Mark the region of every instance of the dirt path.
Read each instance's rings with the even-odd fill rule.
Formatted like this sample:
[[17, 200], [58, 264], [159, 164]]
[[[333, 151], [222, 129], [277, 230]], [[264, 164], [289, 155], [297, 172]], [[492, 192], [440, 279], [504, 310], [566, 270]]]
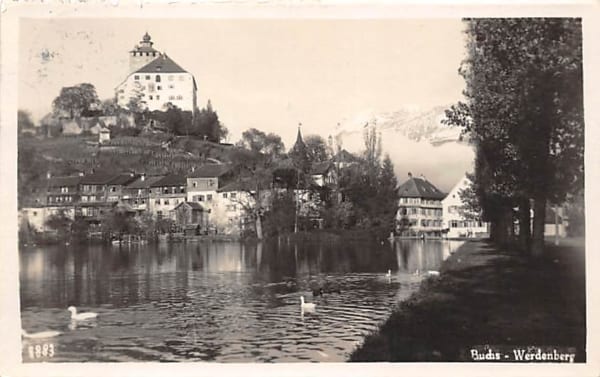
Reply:
[[548, 245], [546, 254], [539, 260], [532, 260], [510, 251], [499, 249], [489, 243], [481, 241], [468, 242], [444, 262], [439, 277], [426, 279], [418, 292], [399, 306], [377, 332], [367, 337], [363, 345], [351, 355], [351, 361], [472, 361], [472, 349], [476, 346], [488, 345], [512, 352], [515, 348], [533, 346], [563, 349], [575, 353], [575, 362], [585, 362], [585, 268], [584, 241], [580, 239], [563, 240], [561, 246]]

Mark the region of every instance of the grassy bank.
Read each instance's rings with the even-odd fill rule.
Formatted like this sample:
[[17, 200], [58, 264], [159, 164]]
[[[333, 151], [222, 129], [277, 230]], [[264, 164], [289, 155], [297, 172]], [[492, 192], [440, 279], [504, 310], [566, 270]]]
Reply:
[[468, 242], [443, 263], [439, 277], [425, 280], [420, 290], [399, 306], [377, 332], [368, 336], [362, 346], [351, 355], [350, 361], [471, 361], [469, 350], [475, 345], [500, 345], [509, 349], [514, 346], [545, 346], [574, 347], [576, 351], [576, 362], [585, 362], [585, 272], [584, 243], [582, 239], [564, 240], [561, 246], [548, 245], [546, 254], [540, 260], [532, 260], [509, 250], [503, 250], [483, 241]]

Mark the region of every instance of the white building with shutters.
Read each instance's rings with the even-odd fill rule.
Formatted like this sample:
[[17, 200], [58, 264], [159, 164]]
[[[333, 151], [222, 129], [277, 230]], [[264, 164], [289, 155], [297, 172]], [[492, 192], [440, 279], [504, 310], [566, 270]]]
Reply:
[[124, 108], [129, 108], [132, 101], [139, 103], [139, 106], [150, 111], [158, 110], [166, 111], [168, 102], [185, 111], [193, 111], [197, 106], [197, 86], [193, 75], [186, 71], [171, 58], [155, 49], [150, 36], [146, 33], [141, 42], [130, 51], [130, 74], [115, 88], [117, 104]]

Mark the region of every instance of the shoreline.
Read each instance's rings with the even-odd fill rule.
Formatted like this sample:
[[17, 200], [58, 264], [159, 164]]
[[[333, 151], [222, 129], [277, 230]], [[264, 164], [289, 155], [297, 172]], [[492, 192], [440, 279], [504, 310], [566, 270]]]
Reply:
[[510, 250], [500, 248], [486, 241], [468, 241], [442, 263], [439, 276], [425, 279], [419, 289], [406, 300], [399, 303], [390, 316], [377, 330], [366, 336], [362, 344], [350, 354], [349, 360], [362, 362], [383, 361], [455, 362], [460, 361], [516, 361], [512, 356], [506, 360], [476, 358], [491, 350], [509, 354], [515, 350], [538, 346], [541, 354], [558, 349], [573, 355], [572, 362], [586, 362], [585, 262], [583, 239], [565, 239], [560, 247], [546, 243], [546, 254], [536, 261]]

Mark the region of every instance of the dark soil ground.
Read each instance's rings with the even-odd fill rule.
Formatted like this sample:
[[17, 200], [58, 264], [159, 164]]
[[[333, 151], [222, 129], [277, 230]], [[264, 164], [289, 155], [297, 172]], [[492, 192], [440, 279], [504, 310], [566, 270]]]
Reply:
[[472, 347], [489, 345], [493, 349], [499, 347], [507, 352], [518, 347], [530, 346], [569, 349], [575, 353], [575, 362], [586, 362], [585, 244], [583, 239], [565, 239], [559, 247], [548, 243], [544, 256], [535, 260], [508, 249], [501, 249], [485, 241], [469, 241], [444, 262], [438, 277], [428, 278], [417, 292], [406, 301], [402, 302], [380, 329], [366, 338], [364, 343], [351, 356], [350, 361], [473, 361], [471, 351]]

